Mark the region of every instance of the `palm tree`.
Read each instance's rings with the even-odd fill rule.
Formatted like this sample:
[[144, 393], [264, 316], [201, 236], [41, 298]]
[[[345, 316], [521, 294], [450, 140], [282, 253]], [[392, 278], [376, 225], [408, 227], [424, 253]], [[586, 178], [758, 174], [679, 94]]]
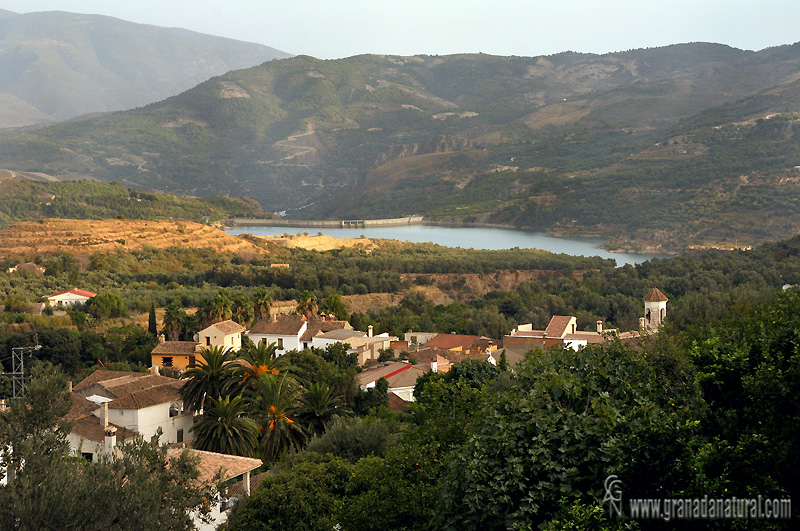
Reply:
[[232, 320], [240, 324], [245, 326], [254, 321], [255, 314], [253, 305], [249, 298], [243, 295], [241, 295], [234, 298], [232, 302]]
[[284, 364], [277, 354], [277, 344], [260, 341], [256, 344], [252, 344], [246, 349], [240, 352], [239, 358], [232, 367], [232, 378], [230, 382], [230, 387], [234, 394], [242, 394], [245, 389], [253, 388], [262, 374], [279, 374]]
[[325, 427], [330, 420], [337, 416], [349, 416], [353, 413], [346, 407], [341, 397], [334, 394], [332, 389], [324, 383], [314, 383], [300, 399], [297, 411], [297, 417], [306, 427], [311, 434], [320, 435], [325, 431]]
[[202, 312], [204, 325], [209, 325], [213, 323], [230, 319], [233, 315], [232, 300], [225, 289], [221, 288], [213, 298], [205, 304]]
[[253, 302], [253, 307], [256, 319], [268, 319], [270, 314], [270, 310], [273, 302], [267, 291], [262, 287], [255, 292]]
[[297, 406], [300, 389], [294, 380], [286, 375], [263, 374], [247, 393], [251, 406], [251, 416], [261, 426], [261, 437], [260, 446], [265, 460], [271, 461], [285, 451], [294, 450], [300, 450], [306, 439], [305, 432], [293, 415]]
[[183, 330], [184, 318], [185, 313], [183, 311], [177, 304], [173, 302], [166, 307], [162, 323], [162, 329], [169, 341], [178, 341]]
[[318, 307], [315, 297], [308, 290], [304, 290], [299, 298], [298, 304], [296, 308], [297, 313], [303, 315], [308, 319], [312, 317], [316, 314]]
[[202, 359], [198, 360], [197, 366], [184, 372], [182, 378], [186, 380], [180, 389], [184, 402], [185, 407], [198, 412], [203, 406], [204, 401], [207, 397], [217, 399], [225, 395], [231, 376], [231, 368], [229, 364], [234, 358], [232, 351], [226, 347], [218, 346], [212, 346], [201, 351], [200, 355]]
[[211, 398], [207, 416], [189, 429], [195, 436], [193, 446], [200, 450], [244, 456], [254, 456], [258, 443], [259, 427], [255, 421], [246, 417], [247, 404], [242, 397], [237, 396], [233, 398], [227, 397], [217, 399]]
[[348, 320], [349, 315], [345, 306], [339, 293], [335, 292], [327, 297], [323, 302], [321, 309], [324, 313], [333, 314], [338, 320]]

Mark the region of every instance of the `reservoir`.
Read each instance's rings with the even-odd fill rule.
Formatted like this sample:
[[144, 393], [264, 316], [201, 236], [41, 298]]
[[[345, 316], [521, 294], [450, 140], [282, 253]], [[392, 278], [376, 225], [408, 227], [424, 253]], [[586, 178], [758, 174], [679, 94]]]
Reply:
[[357, 238], [363, 235], [368, 238], [381, 238], [394, 239], [418, 243], [430, 242], [445, 246], [478, 249], [488, 249], [533, 248], [578, 256], [598, 256], [616, 260], [617, 266], [640, 263], [657, 255], [625, 253], [612, 253], [600, 248], [602, 240], [594, 239], [558, 238], [539, 232], [523, 230], [488, 227], [449, 227], [429, 225], [396, 225], [394, 226], [372, 226], [352, 228], [326, 227], [241, 226], [226, 230], [230, 234], [237, 235], [247, 233], [255, 235], [294, 234], [306, 232], [313, 235], [319, 233], [338, 238]]

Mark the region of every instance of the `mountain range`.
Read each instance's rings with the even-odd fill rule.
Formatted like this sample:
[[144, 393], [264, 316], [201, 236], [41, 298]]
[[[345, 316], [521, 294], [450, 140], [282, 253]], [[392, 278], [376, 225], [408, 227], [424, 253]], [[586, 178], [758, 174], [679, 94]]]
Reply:
[[692, 246], [739, 247], [800, 232], [800, 145], [797, 135], [800, 106], [800, 45], [789, 45], [752, 52], [706, 42], [597, 55], [569, 52], [543, 57], [500, 57], [481, 54], [407, 57], [372, 55], [325, 61], [301, 55], [215, 76], [180, 94], [139, 109], [56, 125], [35, 131], [0, 132], [0, 167], [56, 175], [85, 176], [147, 189], [194, 195], [233, 195], [254, 197], [264, 208], [298, 218], [391, 217], [418, 212], [440, 222], [497, 224], [546, 230], [552, 233], [603, 237], [611, 248], [677, 252]]
[[86, 114], [129, 109], [151, 103], [179, 93], [213, 76], [290, 55], [270, 47], [202, 34], [186, 30], [131, 23], [111, 17], [52, 11], [20, 14], [0, 9], [0, 127], [13, 127], [62, 121]]

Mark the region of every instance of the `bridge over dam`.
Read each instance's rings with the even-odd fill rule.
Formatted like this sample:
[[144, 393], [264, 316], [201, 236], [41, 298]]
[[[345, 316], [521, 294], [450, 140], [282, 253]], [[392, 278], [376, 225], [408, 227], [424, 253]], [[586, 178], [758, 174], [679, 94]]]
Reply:
[[278, 218], [278, 219], [234, 218], [227, 220], [235, 226], [265, 226], [288, 227], [329, 228], [352, 228], [376, 226], [409, 225], [422, 224], [423, 220], [423, 216], [408, 216], [399, 218], [373, 219], [329, 220], [299, 220]]

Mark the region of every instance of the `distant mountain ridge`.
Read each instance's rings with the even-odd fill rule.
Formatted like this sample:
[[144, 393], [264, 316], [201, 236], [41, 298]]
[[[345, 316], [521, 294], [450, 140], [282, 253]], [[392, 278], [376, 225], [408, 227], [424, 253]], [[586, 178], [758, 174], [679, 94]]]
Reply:
[[61, 121], [85, 114], [129, 109], [157, 101], [181, 92], [213, 76], [232, 70], [252, 66], [272, 59], [290, 57], [287, 53], [265, 46], [197, 33], [186, 30], [137, 24], [105, 16], [77, 14], [56, 11], [19, 14], [0, 10], [0, 128]]
[[60, 175], [85, 175], [134, 187], [196, 195], [252, 196], [265, 208], [299, 218], [382, 218], [414, 213], [449, 222], [472, 222], [536, 228], [554, 233], [608, 238], [612, 247], [653, 251], [680, 250], [692, 245], [744, 245], [791, 236], [800, 229], [800, 43], [753, 52], [710, 43], [691, 43], [601, 55], [567, 52], [545, 57], [500, 57], [481, 54], [406, 57], [371, 55], [324, 61], [302, 55], [216, 76], [181, 94], [140, 109], [61, 124], [30, 133], [0, 133], [0, 164], [10, 169]]

